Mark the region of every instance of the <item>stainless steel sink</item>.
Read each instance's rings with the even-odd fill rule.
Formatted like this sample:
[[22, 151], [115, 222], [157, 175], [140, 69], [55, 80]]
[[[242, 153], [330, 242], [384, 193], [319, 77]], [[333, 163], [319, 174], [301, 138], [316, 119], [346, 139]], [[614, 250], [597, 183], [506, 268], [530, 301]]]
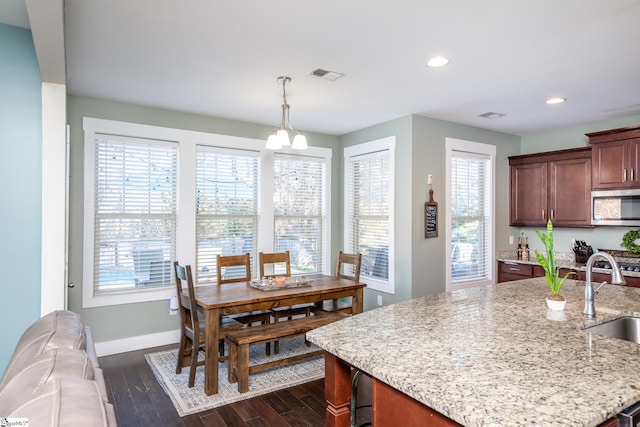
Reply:
[[596, 334], [629, 341], [640, 344], [640, 317], [635, 317], [627, 316], [593, 326], [585, 329], [585, 330]]

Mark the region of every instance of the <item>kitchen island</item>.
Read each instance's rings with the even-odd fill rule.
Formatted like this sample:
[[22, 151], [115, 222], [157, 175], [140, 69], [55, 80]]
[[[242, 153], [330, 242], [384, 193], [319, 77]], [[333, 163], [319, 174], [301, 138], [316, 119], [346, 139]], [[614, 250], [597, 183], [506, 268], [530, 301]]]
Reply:
[[431, 421], [443, 415], [439, 425], [453, 425], [453, 421], [466, 426], [506, 426], [535, 425], [596, 426], [609, 420], [622, 410], [640, 401], [640, 345], [594, 334], [583, 328], [626, 315], [640, 315], [640, 289], [610, 285], [603, 287], [595, 298], [597, 318], [588, 321], [583, 318], [584, 296], [584, 281], [568, 280], [561, 292], [568, 301], [564, 312], [547, 310], [544, 299], [548, 291], [545, 278], [534, 278], [417, 298], [366, 312], [307, 333], [309, 340], [327, 351], [326, 362], [325, 392], [328, 402], [327, 425], [348, 425], [348, 405], [345, 400], [351, 366], [373, 377], [374, 420], [386, 412], [397, 418], [398, 425], [409, 425], [401, 417], [408, 413], [398, 404], [381, 405], [376, 402], [376, 381], [380, 393], [390, 390], [434, 413]]

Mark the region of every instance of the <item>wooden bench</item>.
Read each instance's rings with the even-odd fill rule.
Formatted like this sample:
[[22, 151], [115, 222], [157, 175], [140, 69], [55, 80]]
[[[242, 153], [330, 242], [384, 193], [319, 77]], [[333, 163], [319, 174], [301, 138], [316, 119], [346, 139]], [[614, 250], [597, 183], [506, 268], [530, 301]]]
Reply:
[[238, 382], [238, 389], [241, 394], [249, 391], [248, 375], [271, 368], [283, 366], [303, 360], [320, 356], [324, 353], [324, 350], [318, 350], [281, 359], [265, 362], [258, 365], [249, 366], [249, 345], [265, 343], [273, 341], [302, 335], [311, 330], [350, 316], [340, 311], [263, 325], [228, 332], [226, 337], [229, 341], [228, 376], [229, 383]]

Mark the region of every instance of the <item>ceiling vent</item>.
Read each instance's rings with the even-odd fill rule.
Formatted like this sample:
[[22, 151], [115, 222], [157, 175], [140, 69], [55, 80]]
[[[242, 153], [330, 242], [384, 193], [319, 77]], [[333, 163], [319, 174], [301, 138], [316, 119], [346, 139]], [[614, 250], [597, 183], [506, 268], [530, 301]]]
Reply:
[[345, 74], [337, 72], [323, 69], [320, 68], [316, 68], [309, 73], [310, 75], [322, 78], [327, 80], [334, 81], [343, 76]]
[[505, 114], [494, 112], [485, 112], [487, 113], [480, 114], [477, 116], [482, 117], [488, 119], [493, 119], [500, 118], [505, 116]]

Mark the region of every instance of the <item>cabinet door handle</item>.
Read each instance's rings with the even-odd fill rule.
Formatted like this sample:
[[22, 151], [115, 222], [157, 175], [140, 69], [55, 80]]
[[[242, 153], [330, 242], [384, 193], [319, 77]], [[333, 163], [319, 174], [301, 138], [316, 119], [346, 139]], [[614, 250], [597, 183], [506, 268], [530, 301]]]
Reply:
[[553, 220], [554, 220], [554, 211], [555, 210], [551, 209], [550, 214], [550, 219]]
[[627, 180], [627, 171], [626, 167], [623, 171], [623, 182], [626, 182]]
[[509, 270], [514, 271], [520, 271], [520, 268], [510, 267]]
[[544, 209], [542, 209], [541, 214], [542, 220], [546, 219], [545, 218], [545, 213]]

